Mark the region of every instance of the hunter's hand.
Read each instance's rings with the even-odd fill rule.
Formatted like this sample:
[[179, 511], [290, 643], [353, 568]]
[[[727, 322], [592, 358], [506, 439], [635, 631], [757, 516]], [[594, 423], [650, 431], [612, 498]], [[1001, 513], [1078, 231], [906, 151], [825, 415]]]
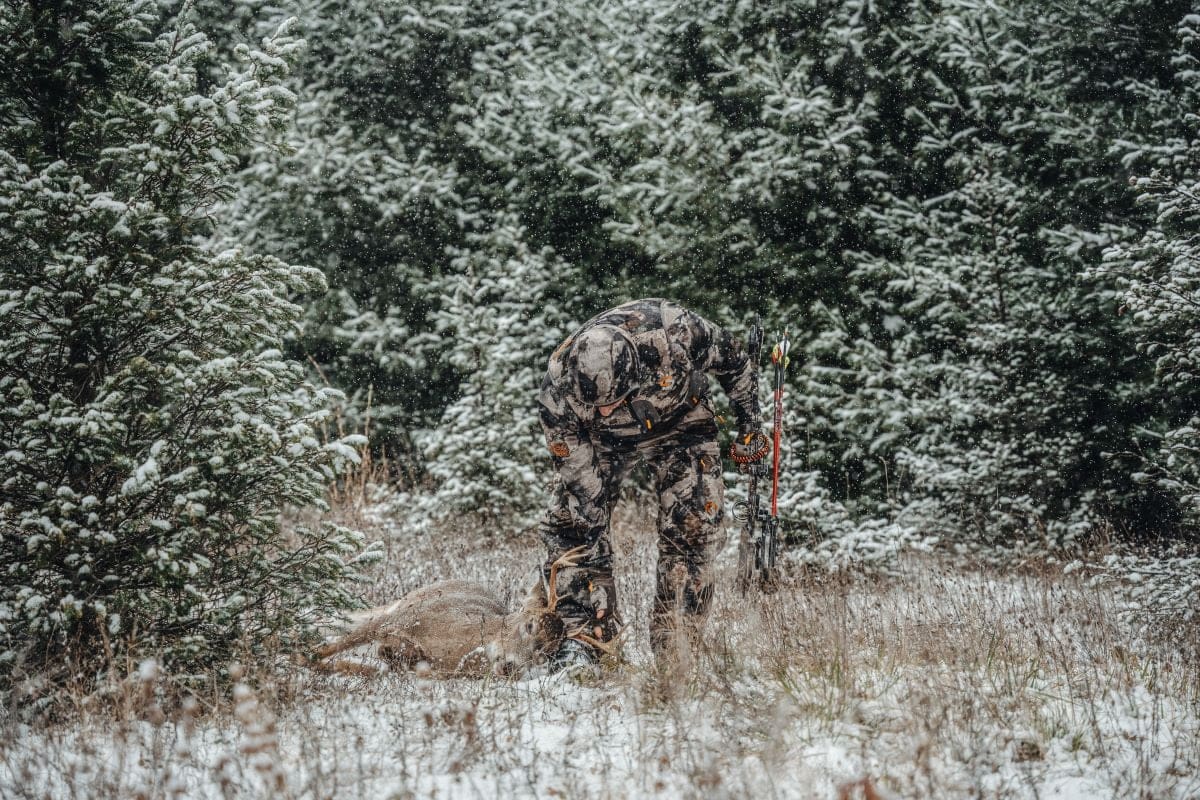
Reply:
[[739, 469], [744, 471], [748, 466], [761, 460], [770, 452], [771, 447], [770, 442], [761, 430], [756, 429], [744, 430], [739, 431], [730, 449], [730, 455], [733, 461], [737, 464]]

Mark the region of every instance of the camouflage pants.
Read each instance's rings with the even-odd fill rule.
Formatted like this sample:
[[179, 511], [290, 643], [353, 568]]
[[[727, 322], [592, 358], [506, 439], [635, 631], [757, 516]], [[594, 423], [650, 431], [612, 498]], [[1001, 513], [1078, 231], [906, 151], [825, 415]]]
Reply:
[[577, 502], [556, 478], [550, 505], [538, 530], [549, 551], [543, 574], [548, 576], [550, 564], [564, 552], [581, 545], [587, 547], [578, 566], [558, 571], [559, 607], [567, 630], [583, 629], [602, 642], [613, 638], [621, 624], [613, 576], [613, 560], [609, 525], [621, 484], [640, 460], [648, 465], [659, 501], [656, 593], [651, 620], [651, 641], [656, 653], [662, 653], [681, 624], [692, 629], [707, 614], [712, 598], [712, 556], [723, 540], [723, 477], [716, 425], [710, 410], [701, 405], [663, 436], [625, 446], [596, 448], [604, 490], [601, 528], [583, 524], [572, 508]]

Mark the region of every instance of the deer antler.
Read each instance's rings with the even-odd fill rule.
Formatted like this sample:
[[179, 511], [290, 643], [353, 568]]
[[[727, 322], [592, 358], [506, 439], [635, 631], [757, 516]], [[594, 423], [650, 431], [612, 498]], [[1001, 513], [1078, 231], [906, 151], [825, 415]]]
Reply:
[[616, 648], [617, 641], [620, 636], [620, 631], [612, 640], [605, 642], [597, 639], [585, 632], [587, 630], [586, 625], [568, 634], [566, 638], [575, 639], [601, 651], [610, 656], [616, 657], [617, 653]]
[[546, 588], [547, 602], [547, 612], [553, 612], [556, 608], [559, 599], [556, 584], [558, 570], [563, 567], [574, 567], [587, 549], [587, 545], [580, 545], [564, 553], [551, 564], [549, 576]]

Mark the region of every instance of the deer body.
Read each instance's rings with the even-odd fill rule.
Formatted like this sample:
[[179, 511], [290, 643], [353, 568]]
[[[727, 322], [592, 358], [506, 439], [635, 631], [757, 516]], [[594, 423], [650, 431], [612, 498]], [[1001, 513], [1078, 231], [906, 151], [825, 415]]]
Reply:
[[567, 634], [556, 611], [555, 577], [559, 566], [571, 565], [578, 552], [572, 551], [553, 564], [545, 593], [537, 592], [517, 611], [509, 612], [499, 597], [485, 586], [467, 581], [445, 580], [414, 590], [398, 600], [358, 615], [360, 621], [348, 632], [316, 650], [317, 668], [350, 674], [377, 674], [380, 670], [366, 664], [346, 660], [328, 661], [330, 657], [360, 646], [377, 645], [377, 655], [392, 668], [410, 668], [424, 661], [436, 675], [479, 677], [488, 674], [507, 674], [532, 664], [555, 652]]

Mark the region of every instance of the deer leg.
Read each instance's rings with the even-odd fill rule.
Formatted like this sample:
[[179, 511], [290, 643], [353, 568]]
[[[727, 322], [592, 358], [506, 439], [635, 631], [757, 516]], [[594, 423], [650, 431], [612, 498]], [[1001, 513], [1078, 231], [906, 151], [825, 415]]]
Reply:
[[321, 661], [338, 653], [355, 645], [347, 645], [343, 646], [341, 639], [318, 647], [315, 652], [315, 661]]
[[367, 624], [336, 640], [316, 649], [313, 666], [319, 670], [340, 672], [344, 674], [371, 675], [379, 674], [382, 669], [345, 660], [327, 662], [331, 656], [362, 645], [377, 643], [379, 657], [391, 667], [411, 667], [422, 660], [429, 660], [426, 651], [413, 640], [400, 634], [381, 634], [378, 625]]
[[329, 673], [360, 677], [376, 677], [383, 671], [377, 667], [343, 659], [339, 659], [331, 662], [317, 662], [313, 665], [318, 671]]
[[380, 638], [378, 651], [380, 657], [393, 667], [411, 668], [421, 661], [429, 662], [430, 658], [426, 650], [413, 640], [405, 636], [395, 634]]
[[379, 622], [374, 620], [369, 620], [351, 631], [317, 648], [315, 652], [316, 659], [325, 659], [333, 655], [358, 646], [371, 643], [379, 640]]

